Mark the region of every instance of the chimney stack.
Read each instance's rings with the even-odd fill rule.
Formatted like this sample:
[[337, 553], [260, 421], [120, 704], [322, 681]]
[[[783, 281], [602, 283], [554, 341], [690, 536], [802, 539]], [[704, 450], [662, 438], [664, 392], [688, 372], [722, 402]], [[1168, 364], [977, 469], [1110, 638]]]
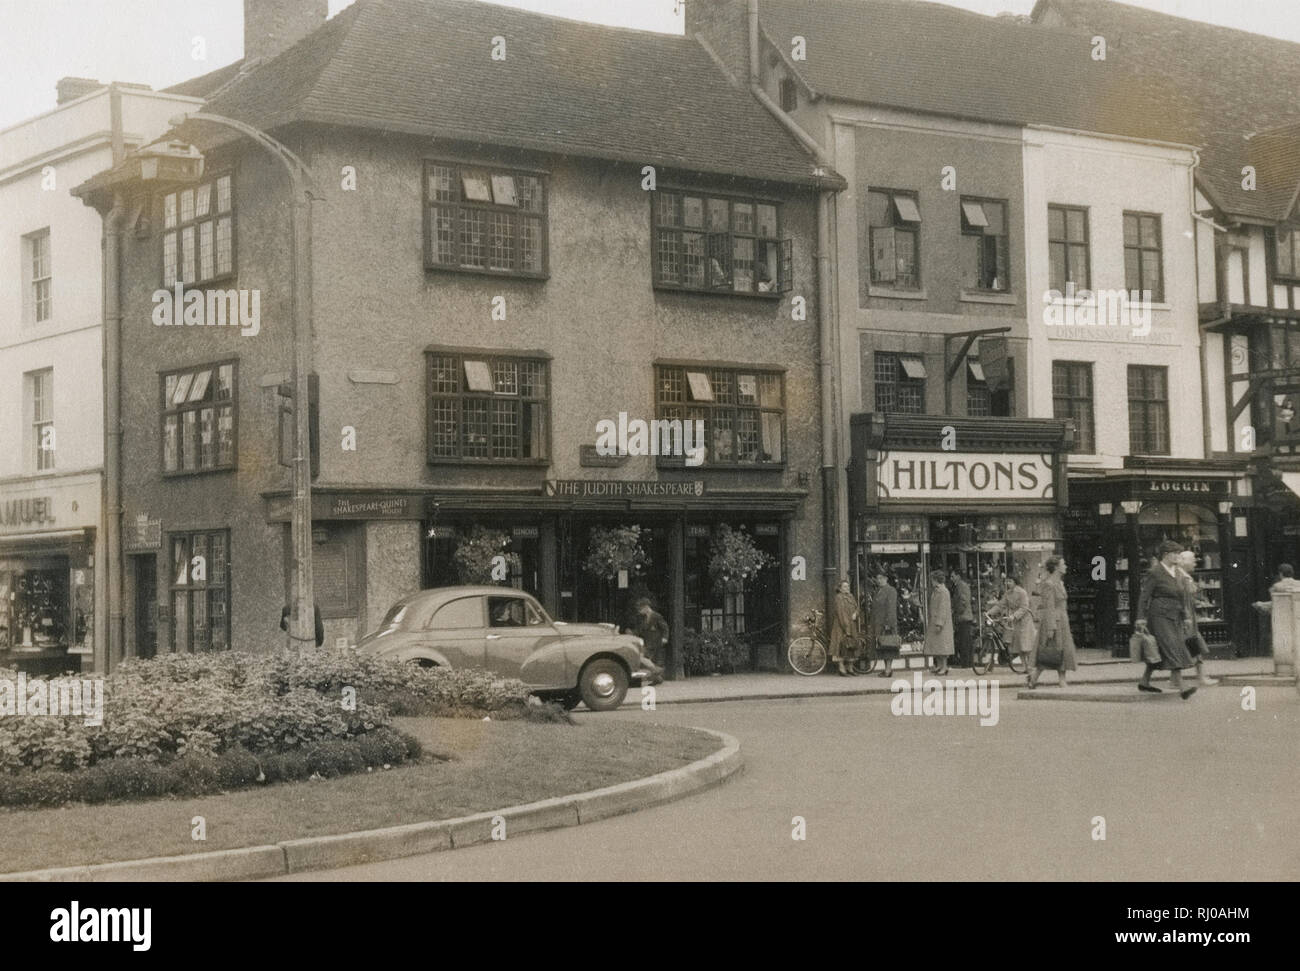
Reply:
[[740, 83], [747, 83], [749, 72], [749, 43], [748, 0], [686, 0], [684, 16], [685, 35], [692, 39], [698, 32]]
[[107, 86], [94, 79], [83, 78], [70, 76], [59, 79], [56, 83], [57, 105], [61, 105], [89, 94]]
[[244, 0], [244, 57], [246, 65], [256, 60], [272, 58], [293, 45], [326, 22], [328, 15], [328, 0]]

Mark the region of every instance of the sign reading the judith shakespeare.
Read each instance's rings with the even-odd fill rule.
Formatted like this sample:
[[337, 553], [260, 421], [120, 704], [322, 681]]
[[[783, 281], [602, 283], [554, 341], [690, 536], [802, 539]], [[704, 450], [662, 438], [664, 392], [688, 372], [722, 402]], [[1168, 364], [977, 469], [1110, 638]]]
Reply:
[[705, 485], [703, 481], [688, 481], [674, 482], [651, 480], [548, 480], [545, 485], [545, 495], [553, 497], [574, 498], [625, 499], [660, 498], [679, 498], [700, 497], [704, 495]]
[[1054, 499], [1054, 479], [1053, 456], [1049, 454], [886, 451], [880, 453], [876, 466], [878, 495], [881, 500], [948, 501], [956, 499], [1040, 501]]

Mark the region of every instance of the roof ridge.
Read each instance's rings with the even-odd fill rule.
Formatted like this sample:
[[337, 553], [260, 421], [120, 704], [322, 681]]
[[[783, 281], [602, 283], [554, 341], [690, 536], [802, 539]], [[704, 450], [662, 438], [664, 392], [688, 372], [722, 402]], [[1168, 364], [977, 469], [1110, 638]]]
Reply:
[[1203, 30], [1240, 35], [1256, 40], [1263, 40], [1295, 48], [1300, 54], [1300, 42], [1231, 26], [1213, 23], [1169, 13], [1165, 11], [1112, 0], [1041, 0], [1044, 4], [1063, 12], [1068, 12], [1072, 9], [1088, 9], [1121, 8], [1126, 14], [1175, 21]]

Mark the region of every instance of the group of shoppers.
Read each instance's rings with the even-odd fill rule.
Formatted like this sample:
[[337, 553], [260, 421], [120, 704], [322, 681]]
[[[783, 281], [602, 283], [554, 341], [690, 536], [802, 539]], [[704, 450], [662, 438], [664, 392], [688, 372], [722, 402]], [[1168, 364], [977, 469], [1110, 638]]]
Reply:
[[[1170, 670], [1172, 688], [1188, 699], [1197, 689], [1183, 686], [1182, 671], [1194, 668], [1200, 685], [1217, 683], [1203, 672], [1208, 651], [1197, 627], [1196, 608], [1195, 553], [1174, 542], [1165, 540], [1143, 581], [1137, 610], [1136, 631], [1153, 635], [1160, 655], [1147, 663], [1138, 687], [1143, 692], [1160, 692], [1150, 681], [1155, 670]], [[1059, 685], [1068, 686], [1068, 673], [1077, 670], [1076, 648], [1070, 631], [1065, 560], [1054, 555], [1045, 561], [1037, 586], [1037, 615], [1020, 576], [1007, 576], [1001, 596], [988, 611], [990, 618], [1001, 618], [1010, 625], [1009, 650], [1026, 658], [1029, 688], [1036, 688], [1044, 671], [1057, 671]], [[855, 664], [861, 644], [862, 606], [867, 608], [865, 647], [868, 655], [884, 661], [880, 677], [891, 677], [901, 644], [897, 623], [898, 608], [897, 591], [884, 573], [874, 575], [860, 605], [847, 580], [842, 581], [836, 595], [830, 642], [831, 656], [840, 676], [856, 675]], [[923, 651], [937, 675], [946, 674], [955, 655], [962, 666], [971, 663], [975, 625], [970, 585], [964, 577], [938, 569], [931, 571]]]

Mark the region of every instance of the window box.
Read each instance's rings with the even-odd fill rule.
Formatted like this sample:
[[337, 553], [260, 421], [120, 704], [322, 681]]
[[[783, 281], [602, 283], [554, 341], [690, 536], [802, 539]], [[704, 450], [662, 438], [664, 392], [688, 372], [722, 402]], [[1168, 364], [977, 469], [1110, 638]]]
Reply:
[[661, 289], [748, 295], [778, 299], [793, 288], [792, 239], [781, 237], [781, 204], [752, 197], [728, 197], [671, 189], [652, 192], [653, 260], [654, 287]]
[[548, 269], [548, 186], [540, 173], [430, 159], [424, 165], [425, 268], [526, 278], [545, 279]]

